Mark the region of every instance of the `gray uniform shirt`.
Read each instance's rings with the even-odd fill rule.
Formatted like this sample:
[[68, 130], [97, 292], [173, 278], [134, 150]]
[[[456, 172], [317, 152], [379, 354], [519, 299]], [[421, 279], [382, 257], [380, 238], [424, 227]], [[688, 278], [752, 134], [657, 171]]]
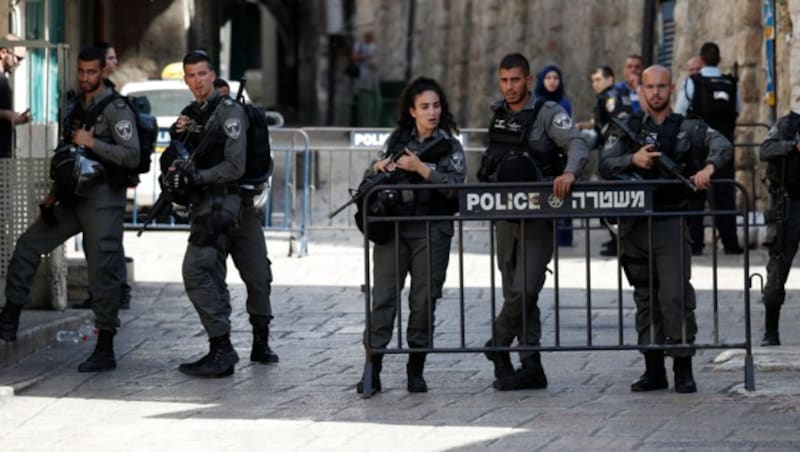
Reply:
[[[707, 155], [704, 161], [705, 164], [710, 163], [719, 168], [731, 161], [733, 147], [730, 141], [713, 128], [708, 127], [704, 121], [697, 119], [684, 119], [681, 123], [675, 146], [676, 149], [690, 150], [694, 153], [707, 151]], [[641, 146], [628, 140], [621, 141], [615, 136], [610, 136], [603, 150], [602, 149], [599, 165], [599, 172], [601, 177], [609, 179], [618, 176], [622, 173], [642, 170], [632, 164], [632, 158], [634, 153], [639, 150]], [[642, 124], [653, 120], [650, 116], [645, 114]]]
[[[564, 172], [572, 173], [577, 177], [581, 174], [589, 159], [589, 148], [568, 114], [559, 104], [551, 101], [546, 101], [542, 106], [533, 124], [528, 140], [528, 146], [531, 150], [542, 151], [549, 149], [553, 142], [567, 154], [567, 160]], [[525, 110], [531, 110], [535, 108], [536, 101], [529, 92], [529, 100], [523, 108]], [[507, 108], [505, 101], [496, 101], [491, 107], [493, 111], [503, 108]]]
[[[227, 137], [224, 148], [224, 160], [210, 168], [198, 169], [198, 185], [211, 185], [226, 184], [238, 181], [244, 174], [246, 162], [246, 152], [247, 142], [246, 131], [249, 124], [243, 109], [238, 103], [229, 98], [224, 98], [214, 116], [207, 121], [206, 128], [213, 121], [212, 127], [221, 129]], [[212, 101], [220, 96], [216, 91], [206, 101]]]
[[[138, 165], [140, 156], [138, 135], [135, 116], [123, 99], [116, 99], [106, 106], [94, 125], [94, 134], [95, 140], [92, 152], [102, 160], [126, 168], [134, 168]], [[81, 99], [81, 106], [85, 111], [89, 111], [98, 103], [112, 94], [112, 90], [106, 87], [87, 102]]]

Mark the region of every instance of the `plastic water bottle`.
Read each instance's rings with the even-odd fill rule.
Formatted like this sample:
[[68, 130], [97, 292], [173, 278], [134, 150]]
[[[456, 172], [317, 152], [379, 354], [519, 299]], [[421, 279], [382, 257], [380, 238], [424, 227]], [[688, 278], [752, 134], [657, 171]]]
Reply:
[[96, 330], [90, 321], [86, 321], [76, 330], [59, 330], [56, 334], [56, 342], [71, 342], [76, 343], [89, 341], [94, 336], [97, 334]]

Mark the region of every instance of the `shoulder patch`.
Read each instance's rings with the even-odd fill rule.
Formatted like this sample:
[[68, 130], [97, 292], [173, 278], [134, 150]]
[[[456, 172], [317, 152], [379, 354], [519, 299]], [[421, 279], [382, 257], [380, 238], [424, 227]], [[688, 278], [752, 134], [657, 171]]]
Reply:
[[115, 100], [114, 99], [113, 103], [115, 107], [119, 109], [123, 109], [127, 106], [124, 100], [119, 98]]
[[609, 97], [605, 102], [605, 106], [606, 110], [610, 113], [613, 112], [616, 108], [616, 101], [614, 97]]
[[133, 134], [133, 128], [131, 120], [121, 120], [114, 124], [114, 129], [118, 136], [124, 141], [128, 141], [132, 138]]
[[225, 130], [226, 135], [232, 139], [238, 139], [241, 133], [241, 122], [239, 118], [229, 118], [224, 122], [223, 126], [224, 132]]
[[463, 172], [465, 167], [464, 154], [461, 152], [453, 152], [450, 157], [450, 165], [458, 172]]
[[555, 115], [552, 124], [556, 127], [560, 129], [567, 130], [572, 127], [572, 121], [568, 114], [564, 112], [560, 112]]

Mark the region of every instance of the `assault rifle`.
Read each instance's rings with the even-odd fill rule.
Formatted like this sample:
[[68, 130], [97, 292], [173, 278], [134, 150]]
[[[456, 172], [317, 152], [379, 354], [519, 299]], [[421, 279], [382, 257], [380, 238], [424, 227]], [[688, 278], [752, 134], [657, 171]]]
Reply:
[[[694, 192], [699, 190], [697, 186], [689, 179], [682, 174], [682, 168], [664, 153], [655, 159], [658, 166], [662, 171], [667, 173], [674, 177], [680, 181]], [[635, 143], [641, 146], [652, 144], [658, 143], [648, 142], [643, 135], [634, 133], [623, 121], [615, 117], [610, 117], [610, 124], [623, 133]]]
[[[331, 219], [348, 207], [353, 204], [362, 202], [365, 196], [374, 188], [381, 185], [389, 185], [397, 182], [397, 180], [402, 174], [402, 170], [393, 170], [395, 171], [380, 172], [368, 177], [366, 176], [357, 190], [350, 190], [351, 199], [329, 214], [327, 218]], [[441, 135], [424, 144], [417, 152], [416, 155], [421, 158], [425, 154], [429, 152], [446, 139]], [[396, 153], [390, 156], [390, 161], [395, 162], [404, 154], [405, 146]]]
[[[172, 140], [167, 149], [174, 147], [176, 152], [176, 158], [173, 162], [180, 160], [188, 161], [192, 161], [206, 152], [213, 134], [208, 132], [212, 130], [212, 123], [216, 120], [218, 112], [222, 105], [221, 99], [206, 123], [204, 135], [194, 151], [190, 153], [184, 144], [192, 131], [187, 130], [184, 136], [184, 140]], [[172, 190], [164, 188], [161, 192], [158, 198], [152, 207], [147, 217], [137, 232], [137, 237], [141, 236], [151, 222], [156, 219], [163, 213], [172, 208], [172, 204], [178, 196], [185, 193], [177, 193]]]

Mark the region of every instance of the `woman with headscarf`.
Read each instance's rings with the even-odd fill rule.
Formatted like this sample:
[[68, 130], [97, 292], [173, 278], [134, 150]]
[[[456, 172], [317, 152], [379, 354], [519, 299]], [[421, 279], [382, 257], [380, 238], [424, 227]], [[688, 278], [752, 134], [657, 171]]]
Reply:
[[[552, 64], [544, 67], [537, 75], [536, 86], [534, 92], [535, 99], [555, 102], [562, 106], [572, 118], [572, 110], [571, 103], [566, 96], [562, 73], [558, 66]], [[557, 237], [559, 246], [571, 247], [573, 239], [572, 220], [569, 218], [562, 218], [557, 221], [558, 226]]]

